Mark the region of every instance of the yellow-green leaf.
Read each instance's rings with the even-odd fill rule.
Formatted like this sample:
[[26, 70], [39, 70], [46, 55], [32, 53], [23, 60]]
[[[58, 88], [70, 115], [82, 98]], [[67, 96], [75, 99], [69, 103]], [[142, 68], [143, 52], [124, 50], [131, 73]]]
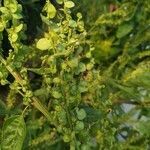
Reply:
[[50, 18], [54, 18], [56, 14], [56, 10], [54, 6], [50, 3], [49, 3], [47, 7], [48, 7], [48, 17]]
[[59, 4], [62, 4], [63, 2], [63, 0], [57, 0], [55, 1]]
[[74, 2], [70, 1], [68, 1], [64, 3], [64, 6], [67, 8], [71, 8], [75, 6]]
[[50, 40], [49, 40], [46, 38], [42, 38], [37, 42], [36, 47], [41, 50], [46, 50], [50, 48], [51, 47], [51, 43]]
[[53, 97], [57, 99], [61, 98], [62, 95], [60, 95], [62, 94], [56, 91], [53, 91], [52, 96], [53, 94]]

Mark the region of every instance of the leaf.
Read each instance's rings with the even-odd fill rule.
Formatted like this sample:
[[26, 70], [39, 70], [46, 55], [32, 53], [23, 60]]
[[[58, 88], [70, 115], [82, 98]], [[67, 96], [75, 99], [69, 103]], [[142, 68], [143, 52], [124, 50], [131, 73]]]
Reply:
[[149, 120], [147, 121], [139, 121], [135, 126], [136, 129], [142, 134], [150, 136], [150, 121]]
[[15, 13], [17, 10], [17, 4], [13, 3], [15, 4], [11, 3], [8, 5], [9, 10], [13, 13]]
[[137, 86], [141, 87], [139, 86], [146, 88], [146, 89], [150, 89], [150, 66], [149, 68], [150, 64], [150, 61], [143, 61], [145, 62], [139, 64], [139, 66], [138, 64], [134, 70], [130, 70], [127, 72], [128, 73], [124, 75], [124, 82], [130, 84], [132, 85], [130, 86]]
[[1, 33], [4, 29], [5, 28], [3, 23], [0, 19], [0, 31]]
[[74, 68], [78, 66], [78, 58], [74, 58], [68, 62], [68, 65], [72, 68]]
[[57, 92], [58, 91], [53, 91], [53, 93], [52, 94], [54, 98], [60, 98], [62, 96], [61, 93]]
[[56, 10], [54, 6], [49, 2], [47, 3], [46, 4], [43, 10], [46, 11], [47, 15], [47, 17], [52, 19], [53, 18], [54, 18], [56, 14]]
[[76, 71], [76, 74], [78, 74], [82, 72], [86, 71], [86, 65], [84, 63], [80, 62]]
[[1, 144], [2, 150], [21, 150], [22, 148], [23, 143], [26, 135], [26, 127], [22, 114], [21, 116], [17, 115], [18, 116], [14, 116], [7, 119], [4, 123], [2, 130], [2, 142]]
[[86, 65], [87, 70], [91, 70], [93, 68], [94, 64], [92, 63], [90, 63]]
[[84, 123], [81, 121], [77, 121], [76, 124], [75, 129], [79, 131], [84, 129]]
[[75, 111], [77, 112], [77, 116], [79, 120], [83, 120], [86, 116], [86, 113], [84, 109], [79, 109], [81, 110]]
[[63, 137], [64, 142], [67, 142], [65, 143], [70, 142], [71, 138], [69, 135], [65, 134]]
[[70, 1], [68, 1], [64, 3], [64, 6], [67, 8], [71, 8], [75, 6], [74, 2]]
[[46, 50], [50, 48], [51, 46], [50, 40], [49, 40], [46, 38], [42, 38], [37, 42], [36, 47], [41, 50]]
[[119, 26], [116, 34], [117, 38], [121, 38], [125, 36], [130, 33], [133, 28], [133, 24], [123, 24]]
[[63, 2], [63, 0], [57, 0], [55, 1], [59, 4], [62, 4]]
[[69, 26], [73, 28], [77, 27], [77, 25], [76, 21], [72, 20], [69, 20]]
[[54, 6], [50, 3], [48, 7], [48, 13], [50, 18], [54, 18], [56, 14], [56, 10]]
[[87, 92], [88, 90], [88, 85], [86, 81], [81, 81], [79, 84], [78, 91], [81, 93]]
[[13, 18], [18, 20], [24, 17], [20, 14], [18, 13], [16, 14], [12, 14]]
[[82, 19], [82, 15], [79, 11], [77, 14], [77, 17], [80, 19]]
[[45, 88], [42, 88], [38, 89], [34, 91], [34, 95], [42, 99], [47, 99], [49, 95], [49, 93], [47, 89]]
[[18, 35], [15, 33], [14, 32], [11, 36], [11, 40], [12, 42], [16, 42], [18, 38]]
[[7, 14], [8, 10], [6, 7], [0, 7], [0, 11], [4, 14]]
[[17, 33], [21, 31], [23, 28], [23, 24], [21, 24], [15, 28], [15, 32], [17, 32]]
[[57, 84], [61, 82], [61, 79], [57, 77], [53, 79], [53, 82]]
[[85, 110], [86, 114], [86, 116], [85, 121], [89, 123], [95, 122], [101, 119], [103, 114], [102, 113], [102, 112], [93, 108], [88, 106], [84, 106], [83, 109]]
[[6, 114], [7, 112], [6, 106], [4, 102], [0, 99], [0, 116], [2, 116]]

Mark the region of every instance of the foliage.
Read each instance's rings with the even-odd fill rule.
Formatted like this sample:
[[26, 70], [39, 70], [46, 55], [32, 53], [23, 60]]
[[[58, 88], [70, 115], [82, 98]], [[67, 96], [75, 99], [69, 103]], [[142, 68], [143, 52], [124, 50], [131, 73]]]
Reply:
[[6, 0], [0, 3], [0, 89], [0, 124], [1, 128], [0, 149], [5, 150], [9, 149], [13, 150], [30, 149], [36, 150], [59, 149], [81, 150], [100, 149], [133, 149], [138, 150], [150, 148], [150, 134], [149, 130], [150, 120], [150, 113], [149, 109], [150, 105], [150, 48], [149, 42], [150, 38], [150, 22], [149, 17], [150, 9], [149, 0], [118, 0], [100, 1], [96, 0], [82, 1], [58, 0], [54, 1], [26, 0]]
[[23, 116], [14, 116], [6, 120], [3, 126], [2, 133], [2, 139], [1, 148], [4, 149], [15, 149], [13, 150], [18, 149], [22, 149], [22, 145], [24, 140], [26, 131], [25, 126], [24, 119], [23, 121]]

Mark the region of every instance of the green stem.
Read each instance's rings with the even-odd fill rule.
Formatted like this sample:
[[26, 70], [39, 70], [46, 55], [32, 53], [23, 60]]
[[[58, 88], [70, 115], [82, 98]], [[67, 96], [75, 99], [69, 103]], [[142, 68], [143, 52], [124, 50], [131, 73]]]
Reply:
[[[49, 112], [45, 107], [44, 105], [43, 107], [43, 105], [37, 97], [34, 96], [30, 99], [32, 99], [32, 103], [34, 107], [44, 114], [44, 115], [50, 122], [50, 119], [51, 121]], [[22, 86], [24, 86], [22, 84], [22, 80], [23, 80], [19, 73], [18, 73], [15, 71], [8, 65], [7, 64], [4, 58], [0, 55], [0, 61], [4, 64], [6, 68], [12, 75], [18, 83]]]
[[45, 107], [46, 106], [42, 106], [44, 105], [36, 98], [38, 97], [32, 97], [33, 103], [32, 101], [33, 106], [39, 110], [41, 112], [42, 112], [49, 122], [50, 120], [51, 122], [51, 118], [49, 112]]

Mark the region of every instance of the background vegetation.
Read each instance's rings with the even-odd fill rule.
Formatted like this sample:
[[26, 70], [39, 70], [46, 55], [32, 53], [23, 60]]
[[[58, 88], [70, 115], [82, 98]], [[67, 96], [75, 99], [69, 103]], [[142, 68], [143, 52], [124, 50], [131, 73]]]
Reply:
[[56, 0], [47, 1], [35, 0], [4, 0], [0, 2], [0, 136], [0, 149], [5, 150], [54, 150], [92, 150], [108, 150], [146, 150], [150, 149], [150, 18], [150, 0], [86, 0], [82, 1]]

